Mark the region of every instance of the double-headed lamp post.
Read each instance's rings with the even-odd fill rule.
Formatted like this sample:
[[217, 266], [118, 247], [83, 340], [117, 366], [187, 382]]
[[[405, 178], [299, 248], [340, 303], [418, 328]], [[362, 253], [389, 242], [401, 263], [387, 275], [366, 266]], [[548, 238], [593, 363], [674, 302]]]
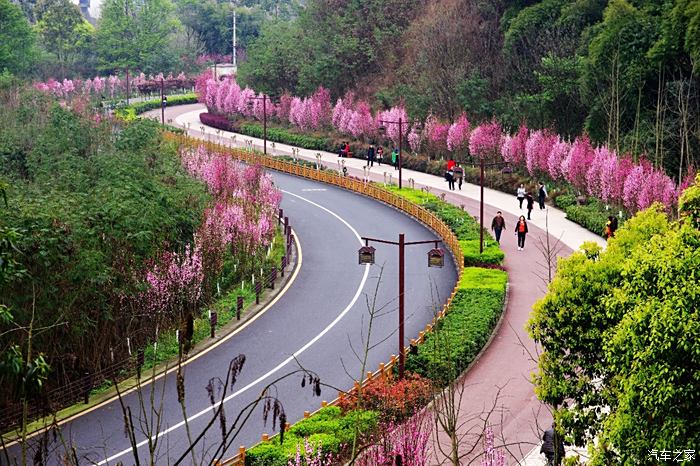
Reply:
[[[385, 125], [388, 124], [398, 124], [399, 140], [398, 169], [399, 171], [399, 189], [403, 188], [402, 187], [402, 153], [403, 131], [403, 124], [412, 124], [419, 123], [417, 120], [405, 121], [401, 117], [397, 121], [391, 120], [378, 120], [378, 122]], [[381, 132], [387, 129], [384, 127], [380, 127], [379, 130]]]
[[479, 217], [480, 221], [480, 254], [483, 254], [484, 236], [484, 190], [485, 168], [488, 167], [502, 166], [506, 167], [510, 165], [510, 162], [498, 162], [486, 163], [483, 157], [479, 157], [480, 179], [480, 213]]
[[441, 267], [444, 265], [444, 251], [437, 246], [442, 240], [431, 240], [408, 242], [405, 241], [405, 235], [400, 233], [398, 242], [366, 237], [362, 237], [366, 244], [358, 251], [359, 261], [360, 264], [374, 264], [374, 248], [369, 246], [369, 242], [374, 242], [399, 246], [399, 317], [398, 329], [399, 339], [399, 378], [404, 379], [405, 358], [404, 335], [404, 256], [405, 246], [434, 243], [435, 247], [428, 253], [428, 267], [434, 266]]

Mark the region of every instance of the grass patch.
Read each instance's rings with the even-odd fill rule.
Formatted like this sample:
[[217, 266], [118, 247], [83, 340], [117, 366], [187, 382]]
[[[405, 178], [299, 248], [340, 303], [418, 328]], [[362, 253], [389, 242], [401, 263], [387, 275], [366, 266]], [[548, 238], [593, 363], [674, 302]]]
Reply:
[[474, 267], [467, 267], [464, 271], [459, 283], [456, 295], [446, 316], [438, 322], [434, 331], [426, 335], [424, 342], [416, 347], [406, 360], [406, 369], [433, 380], [439, 385], [445, 385], [458, 377], [470, 364], [488, 340], [501, 314], [504, 302], [507, 275], [504, 271]]

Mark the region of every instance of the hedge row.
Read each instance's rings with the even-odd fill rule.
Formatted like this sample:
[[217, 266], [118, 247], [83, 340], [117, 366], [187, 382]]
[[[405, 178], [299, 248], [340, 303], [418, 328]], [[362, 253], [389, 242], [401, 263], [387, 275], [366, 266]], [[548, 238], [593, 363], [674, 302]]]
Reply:
[[[327, 138], [310, 136], [293, 133], [283, 129], [272, 127], [267, 127], [267, 140], [287, 144], [306, 149], [328, 151], [334, 152], [331, 141]], [[263, 125], [254, 123], [245, 123], [240, 126], [238, 132], [252, 137], [263, 138]]]
[[458, 289], [449, 311], [444, 318], [439, 321], [434, 331], [426, 335], [424, 342], [413, 348], [406, 361], [406, 370], [431, 379], [442, 386], [454, 380], [466, 369], [488, 340], [502, 312], [505, 296], [505, 289], [507, 281], [507, 273], [500, 270], [470, 267], [465, 269], [458, 285]]
[[305, 438], [316, 448], [320, 447], [322, 452], [338, 455], [344, 447], [351, 446], [356, 426], [362, 436], [367, 436], [377, 429], [379, 414], [374, 411], [365, 411], [355, 410], [342, 415], [339, 407], [329, 406], [322, 409], [314, 415], [295, 424], [285, 433], [284, 442], [280, 444], [279, 435], [257, 445], [246, 452], [245, 462], [246, 466], [288, 466], [288, 462], [296, 455], [297, 447], [300, 446], [303, 455]]
[[[576, 196], [570, 195], [562, 195], [555, 198], [554, 202], [556, 206], [564, 211], [568, 219], [582, 226], [592, 232], [602, 236], [609, 215], [617, 215], [618, 212], [613, 210], [606, 210], [604, 205], [598, 200], [590, 197], [585, 205], [578, 205]], [[618, 217], [618, 228], [626, 219]]]
[[444, 222], [448, 225], [458, 238], [464, 257], [464, 266], [470, 266], [487, 264], [492, 265], [501, 265], [505, 255], [488, 231], [484, 231], [485, 243], [483, 254], [479, 253], [480, 236], [479, 232], [480, 226], [473, 217], [460, 208], [441, 200], [435, 195], [419, 190], [404, 188], [400, 189], [391, 185], [390, 190], [420, 205], [433, 212]]
[[[131, 103], [128, 105], [122, 105], [115, 110], [115, 114], [119, 117], [126, 120], [133, 120], [138, 115], [147, 111], [161, 108], [161, 99], [155, 99]], [[197, 98], [195, 93], [181, 95], [169, 96], [167, 104], [169, 106], [183, 105], [197, 103]]]

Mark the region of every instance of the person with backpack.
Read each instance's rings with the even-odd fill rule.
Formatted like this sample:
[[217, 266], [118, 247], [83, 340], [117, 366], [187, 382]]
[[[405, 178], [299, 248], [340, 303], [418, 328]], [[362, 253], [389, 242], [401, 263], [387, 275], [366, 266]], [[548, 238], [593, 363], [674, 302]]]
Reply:
[[516, 225], [515, 230], [515, 234], [517, 235], [518, 245], [518, 251], [524, 250], [526, 235], [528, 232], [528, 226], [525, 217], [521, 215]]
[[565, 451], [563, 442], [560, 435], [556, 431], [553, 424], [549, 429], [545, 430], [542, 438], [543, 442], [540, 450], [540, 454], [544, 454], [547, 460], [547, 466], [560, 466], [565, 456]]
[[382, 146], [378, 146], [376, 153], [376, 159], [379, 167], [380, 166], [381, 166], [384, 151]]
[[448, 183], [448, 189], [453, 190], [454, 190], [455, 180], [454, 176], [454, 172], [451, 170], [447, 170], [445, 173], [445, 178]]

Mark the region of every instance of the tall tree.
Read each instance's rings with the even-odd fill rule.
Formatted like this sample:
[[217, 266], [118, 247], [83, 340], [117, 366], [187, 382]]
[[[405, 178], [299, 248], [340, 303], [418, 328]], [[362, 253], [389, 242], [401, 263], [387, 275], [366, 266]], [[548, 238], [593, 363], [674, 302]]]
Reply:
[[167, 71], [175, 66], [177, 58], [170, 46], [171, 35], [181, 24], [174, 15], [174, 6], [170, 0], [106, 0], [103, 6], [102, 13], [97, 30], [97, 48], [100, 67], [104, 70], [110, 71], [127, 68], [138, 69], [148, 73]]
[[43, 39], [43, 46], [56, 56], [64, 76], [66, 68], [70, 66], [75, 57], [90, 39], [95, 30], [82, 16], [77, 6], [73, 4], [68, 0], [46, 0], [37, 5], [37, 28]]
[[0, 73], [9, 72], [14, 74], [26, 72], [30, 69], [34, 58], [34, 44], [35, 38], [28, 22], [21, 9], [8, 0], [0, 0]]

